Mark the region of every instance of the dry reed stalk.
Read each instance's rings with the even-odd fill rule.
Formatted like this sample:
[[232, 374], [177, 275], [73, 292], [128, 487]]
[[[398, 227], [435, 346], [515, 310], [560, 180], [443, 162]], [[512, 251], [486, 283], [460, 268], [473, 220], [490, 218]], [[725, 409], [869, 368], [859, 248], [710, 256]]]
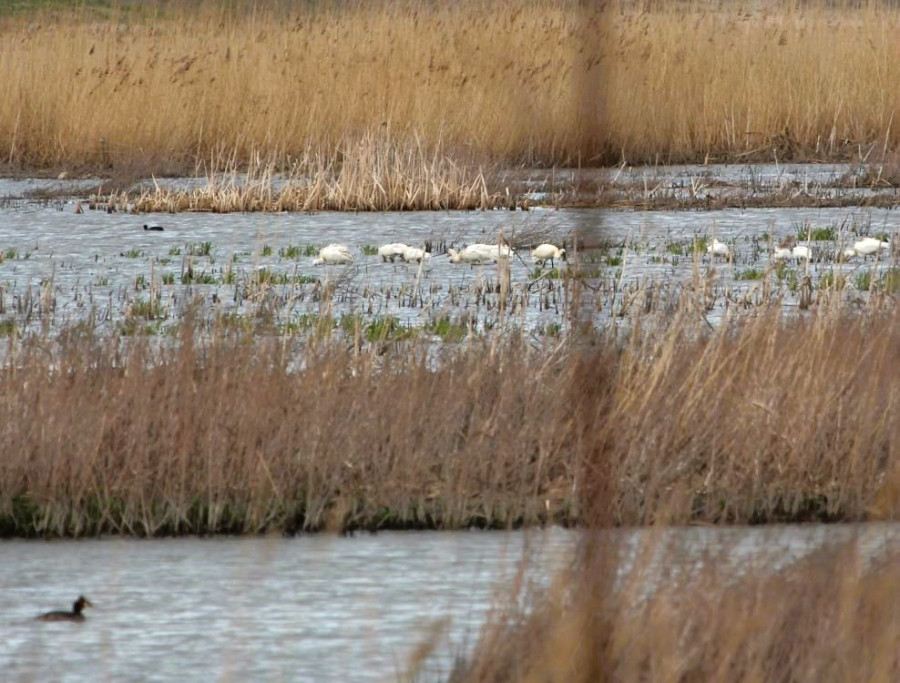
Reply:
[[192, 169], [199, 160], [230, 156], [243, 168], [257, 155], [284, 163], [310, 152], [331, 159], [344, 140], [367, 134], [423, 144], [425, 158], [441, 144], [458, 163], [591, 164], [601, 161], [668, 162], [724, 158], [778, 160], [858, 156], [869, 160], [897, 149], [900, 96], [892, 85], [900, 79], [899, 11], [888, 4], [785, 3], [758, 9], [713, 5], [702, 0], [667, 5], [621, 2], [591, 8], [569, 1], [525, 0], [503, 6], [472, 0], [447, 6], [421, 2], [390, 4], [237, 11], [208, 6], [97, 18], [92, 13], [17, 15], [0, 20], [0, 83], [14, 96], [0, 99], [0, 157], [9, 164], [36, 166], [60, 165], [143, 170]]
[[149, 340], [79, 341], [76, 334], [62, 340], [59, 352], [48, 357], [45, 339], [8, 355], [0, 379], [0, 450], [7, 454], [0, 466], [0, 516], [5, 534], [258, 532], [267, 529], [496, 526], [593, 520], [601, 525], [692, 521], [727, 522], [894, 517], [900, 506], [897, 462], [900, 334], [895, 308], [854, 318], [832, 311], [786, 324], [775, 313], [741, 321], [713, 333], [686, 314], [664, 324], [638, 319], [631, 333], [579, 334], [547, 356], [518, 339], [476, 343], [437, 356], [427, 343], [364, 345], [359, 328], [342, 341], [326, 334], [304, 342], [284, 336], [255, 342], [227, 329], [200, 345], [185, 323], [179, 344], [154, 351]]
[[701, 566], [687, 567], [677, 548], [668, 546], [662, 536], [650, 537], [625, 575], [618, 580], [614, 573], [625, 554], [622, 542], [592, 535], [584, 540], [584, 549], [595, 543], [602, 543], [572, 570], [562, 574], [546, 594], [534, 596], [530, 614], [515, 606], [499, 612], [486, 627], [470, 661], [460, 666], [451, 678], [454, 683], [516, 681], [577, 682], [654, 680], [691, 681], [825, 681], [894, 680], [900, 667], [897, 651], [900, 575], [895, 554], [865, 563], [854, 545], [826, 547], [781, 570], [764, 561], [729, 571], [728, 549], [704, 558]]
[[330, 158], [311, 153], [293, 161], [287, 174], [280, 176], [273, 161], [256, 164], [245, 174], [228, 160], [224, 168], [214, 161], [205, 186], [189, 189], [163, 187], [156, 183], [153, 190], [145, 190], [134, 196], [127, 192], [91, 197], [90, 202], [142, 212], [209, 211], [213, 212], [351, 210], [377, 211], [490, 209], [502, 205], [501, 194], [489, 191], [483, 170], [458, 166], [438, 148], [427, 158], [421, 147], [385, 138], [366, 135], [357, 140], [345, 140]]

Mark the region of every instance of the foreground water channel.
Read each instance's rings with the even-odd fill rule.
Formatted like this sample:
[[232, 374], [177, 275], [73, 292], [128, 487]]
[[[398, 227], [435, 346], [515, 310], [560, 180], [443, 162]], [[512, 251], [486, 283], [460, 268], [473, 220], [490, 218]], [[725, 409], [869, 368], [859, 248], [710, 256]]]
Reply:
[[[514, 579], [539, 588], [570, 561], [579, 532], [552, 529], [523, 532], [394, 532], [348, 538], [325, 535], [292, 538], [42, 541], [7, 541], [0, 543], [0, 657], [4, 681], [61, 680], [243, 680], [398, 681], [416, 647], [433, 638], [438, 645], [421, 670], [428, 681], [447, 676], [454, 658], [470, 649], [493, 604], [507, 599]], [[726, 575], [781, 568], [830, 543], [854, 542], [865, 559], [899, 548], [900, 525], [870, 524], [855, 526], [797, 526], [741, 528], [689, 528], [604, 532], [625, 543], [626, 553], [619, 572], [624, 580], [638, 555], [646, 570], [647, 557], [665, 581], [678, 580], [678, 570], [693, 572], [712, 561]], [[33, 620], [42, 611], [67, 607], [81, 592], [94, 602], [83, 623], [50, 623]], [[654, 571], [644, 574], [652, 584]]]

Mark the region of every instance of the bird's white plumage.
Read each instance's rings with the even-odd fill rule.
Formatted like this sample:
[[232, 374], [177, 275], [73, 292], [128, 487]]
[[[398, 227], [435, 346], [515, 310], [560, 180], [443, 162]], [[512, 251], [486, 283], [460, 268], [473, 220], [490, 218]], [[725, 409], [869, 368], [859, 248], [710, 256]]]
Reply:
[[500, 258], [509, 258], [511, 251], [509, 247], [496, 245], [476, 243], [468, 246], [464, 249], [460, 251], [453, 249], [447, 249], [452, 263], [463, 263], [478, 264], [496, 261]]
[[348, 247], [340, 244], [329, 244], [320, 250], [318, 256], [313, 262], [314, 265], [325, 264], [345, 264], [353, 262], [353, 256]]
[[384, 261], [389, 261], [393, 262], [396, 258], [404, 258], [405, 250], [409, 248], [405, 243], [391, 243], [383, 245], [378, 248], [378, 254], [382, 259]]
[[853, 247], [856, 254], [860, 254], [864, 256], [872, 255], [881, 250], [890, 251], [890, 243], [875, 238], [867, 237], [856, 242]]
[[707, 251], [710, 255], [726, 257], [730, 256], [731, 251], [727, 244], [714, 238], [707, 246]]
[[784, 247], [775, 247], [773, 254], [773, 259], [778, 260], [791, 260], [793, 257], [792, 249]]
[[553, 263], [556, 259], [565, 258], [565, 248], [559, 248], [552, 244], [545, 243], [539, 245], [532, 250], [531, 254], [533, 263], [543, 265], [548, 259]]
[[808, 246], [798, 245], [792, 248], [792, 255], [795, 260], [810, 260], [812, 257], [812, 249]]
[[421, 263], [423, 260], [427, 260], [431, 258], [431, 254], [423, 249], [405, 245], [401, 255], [404, 261]]

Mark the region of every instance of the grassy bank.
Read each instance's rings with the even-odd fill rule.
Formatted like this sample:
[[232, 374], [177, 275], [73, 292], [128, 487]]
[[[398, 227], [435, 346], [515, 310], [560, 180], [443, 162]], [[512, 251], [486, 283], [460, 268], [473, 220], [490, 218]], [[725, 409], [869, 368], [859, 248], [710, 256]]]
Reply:
[[863, 8], [787, 3], [760, 11], [704, 3], [613, 3], [605, 12], [576, 3], [539, 0], [502, 5], [471, 0], [447, 6], [415, 1], [374, 5], [241, 8], [184, 3], [145, 9], [16, 12], [0, 17], [0, 80], [11, 95], [0, 101], [0, 160], [10, 168], [90, 169], [134, 175], [191, 172], [231, 160], [244, 168], [256, 159], [285, 168], [306, 155], [330, 160], [367, 135], [405, 148], [415, 140], [425, 148], [422, 164], [439, 148], [446, 151], [446, 163], [475, 169], [486, 164], [579, 164], [731, 160], [863, 157], [871, 161], [897, 146], [900, 96], [892, 85], [900, 76], [900, 45], [896, 40], [900, 11], [874, 2]]
[[180, 343], [160, 347], [150, 339], [61, 339], [57, 348], [43, 340], [10, 349], [0, 377], [0, 407], [5, 417], [0, 439], [0, 530], [5, 535], [164, 534], [370, 528], [445, 528], [590, 522], [593, 501], [608, 503], [607, 525], [699, 521], [719, 523], [895, 518], [900, 500], [900, 476], [897, 469], [900, 333], [896, 311], [855, 316], [824, 312], [786, 324], [775, 310], [714, 333], [683, 315], [664, 325], [637, 324], [631, 333], [596, 333], [552, 347], [533, 348], [515, 336], [442, 348], [420, 342], [351, 344], [256, 338], [225, 332], [200, 346], [185, 327]]

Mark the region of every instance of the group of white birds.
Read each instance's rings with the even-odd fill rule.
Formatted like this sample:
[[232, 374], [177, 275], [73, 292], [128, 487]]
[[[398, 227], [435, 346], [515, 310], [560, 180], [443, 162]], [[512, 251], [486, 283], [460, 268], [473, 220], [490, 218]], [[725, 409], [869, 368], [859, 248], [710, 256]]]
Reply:
[[[798, 261], [811, 259], [814, 254], [810, 246], [798, 245], [793, 237], [788, 237], [775, 248], [772, 257], [775, 261], [794, 260]], [[866, 257], [881, 251], [890, 251], [891, 246], [889, 242], [870, 237], [866, 237], [854, 243], [853, 247], [845, 249], [841, 253], [844, 259], [849, 259], [858, 256]], [[730, 257], [732, 252], [729, 245], [714, 238], [707, 246], [707, 251], [711, 256], [720, 257]]]
[[[476, 243], [459, 250], [451, 248], [447, 250], [451, 263], [466, 263], [474, 265], [495, 262], [503, 258], [509, 258], [512, 252], [511, 248], [505, 245]], [[405, 262], [421, 263], [431, 258], [431, 254], [423, 249], [400, 243], [391, 243], [380, 246], [377, 252], [384, 262], [394, 262], [397, 258]], [[346, 245], [332, 243], [320, 249], [318, 256], [313, 261], [313, 265], [328, 264], [348, 264], [354, 262], [353, 254]], [[556, 260], [565, 258], [565, 249], [551, 244], [541, 244], [532, 250], [531, 254], [533, 262], [542, 266], [549, 260], [553, 266]]]

